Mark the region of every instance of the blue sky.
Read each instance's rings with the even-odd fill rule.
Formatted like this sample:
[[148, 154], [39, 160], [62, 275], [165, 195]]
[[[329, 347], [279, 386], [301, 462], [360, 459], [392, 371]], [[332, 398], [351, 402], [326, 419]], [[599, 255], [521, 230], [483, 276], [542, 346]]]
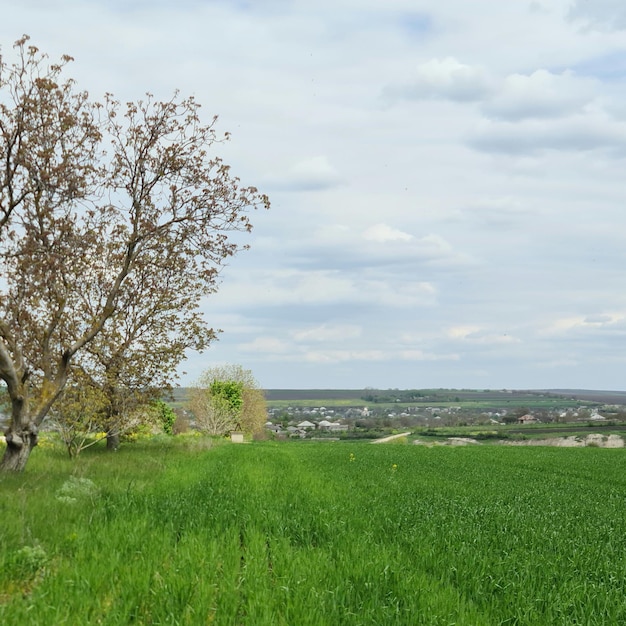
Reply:
[[626, 206], [626, 10], [622, 0], [551, 0], [495, 2], [450, 0], [293, 0], [150, 2], [27, 0], [3, 8], [0, 39], [4, 53], [23, 32], [53, 58], [67, 52], [75, 58], [70, 73], [96, 98], [109, 91], [122, 100], [138, 99], [147, 91], [168, 99], [176, 88], [202, 103], [207, 120], [218, 113], [220, 130], [232, 132], [232, 141], [219, 150], [241, 180], [269, 194], [273, 209], [254, 216], [254, 232], [245, 240], [251, 247], [224, 269], [220, 291], [202, 301], [208, 322], [224, 331], [215, 345], [202, 355], [190, 354], [180, 382], [193, 382], [205, 367], [234, 362], [252, 370], [264, 388], [291, 387], [626, 388]]

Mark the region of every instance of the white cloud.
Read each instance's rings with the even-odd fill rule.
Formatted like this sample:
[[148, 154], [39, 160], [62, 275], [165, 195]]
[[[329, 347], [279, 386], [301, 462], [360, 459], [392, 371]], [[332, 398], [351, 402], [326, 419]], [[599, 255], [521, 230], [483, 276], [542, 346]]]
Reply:
[[461, 357], [457, 354], [453, 353], [444, 354], [434, 353], [430, 353], [419, 350], [400, 350], [397, 356], [402, 360], [407, 361], [451, 361], [458, 361]]
[[455, 326], [448, 329], [447, 328], [446, 335], [453, 339], [464, 339], [468, 336], [480, 330], [479, 326], [464, 326]]
[[265, 354], [287, 354], [291, 352], [291, 348], [288, 343], [280, 339], [273, 337], [256, 337], [253, 341], [240, 344], [239, 348], [243, 351], [264, 353]]
[[477, 333], [477, 334], [468, 336], [466, 340], [476, 345], [486, 345], [484, 346], [496, 345], [517, 344], [522, 342], [522, 340], [518, 338], [505, 333], [499, 334], [489, 334]]
[[343, 341], [355, 339], [361, 337], [363, 330], [361, 326], [350, 324], [325, 324], [305, 328], [292, 331], [291, 335], [295, 341], [303, 343], [306, 342], [314, 342]]
[[343, 272], [336, 270], [288, 270], [280, 269], [275, 271], [259, 270], [232, 277], [223, 284], [218, 293], [210, 298], [211, 308], [219, 310], [220, 304], [229, 307], [242, 307], [250, 311], [260, 307], [269, 307], [276, 308], [287, 305], [294, 306], [357, 305], [382, 305], [394, 308], [400, 308], [433, 305], [437, 297], [437, 288], [427, 281], [401, 279], [398, 283], [352, 272]]
[[330, 189], [338, 185], [342, 184], [342, 179], [337, 170], [332, 166], [327, 157], [322, 155], [313, 157], [297, 162], [286, 171], [283, 175], [271, 177], [265, 180], [265, 185], [270, 189], [276, 189], [288, 191], [318, 191]]
[[441, 99], [459, 102], [470, 102], [482, 100], [489, 94], [492, 88], [491, 81], [487, 73], [482, 67], [463, 64], [453, 57], [447, 57], [442, 59], [434, 58], [418, 66], [412, 79], [403, 85], [388, 86], [385, 91], [386, 98], [393, 99], [421, 100], [426, 99]]
[[510, 196], [498, 197], [488, 197], [478, 198], [472, 202], [469, 206], [463, 206], [458, 211], [458, 218], [479, 224], [485, 228], [510, 229], [523, 222], [525, 217], [535, 215], [537, 211], [534, 207], [529, 207], [524, 205], [520, 198]]
[[594, 98], [594, 85], [591, 80], [578, 78], [568, 71], [561, 74], [555, 74], [544, 69], [539, 69], [529, 75], [513, 74], [507, 77], [499, 90], [483, 107], [483, 111], [490, 117], [512, 120], [520, 120], [530, 118], [556, 118], [579, 111]]
[[536, 363], [536, 367], [544, 369], [556, 369], [577, 367], [581, 365], [581, 363], [578, 359], [572, 358], [557, 358], [555, 359], [551, 359], [546, 361], [542, 360]]
[[363, 232], [363, 237], [365, 240], [383, 243], [391, 241], [411, 241], [414, 237], [410, 234], [381, 223], [382, 224], [377, 224], [370, 227]]
[[601, 325], [614, 322], [617, 319], [612, 316], [607, 314], [596, 314], [594, 315], [589, 315], [583, 319], [583, 323], [588, 324], [596, 324]]
[[469, 141], [469, 145], [484, 152], [505, 153], [516, 155], [540, 153], [546, 151], [560, 151], [583, 152], [599, 150], [621, 158], [626, 154], [626, 123], [614, 121], [601, 113], [591, 113], [586, 115], [580, 115], [552, 120], [527, 120], [521, 123], [485, 121], [479, 125], [474, 135]]
[[482, 345], [486, 346], [493, 345], [500, 345], [521, 343], [521, 339], [505, 332], [500, 333], [487, 330], [479, 325], [461, 325], [448, 328], [445, 332], [446, 336], [456, 342], [465, 342], [474, 345]]
[[469, 254], [451, 244], [445, 237], [435, 233], [415, 234], [406, 229], [382, 223], [361, 227], [330, 223], [302, 233], [300, 237], [288, 242], [274, 242], [274, 246], [291, 250], [302, 259], [301, 266], [316, 264], [321, 267], [347, 272], [357, 267], [363, 270], [367, 268], [379, 268], [394, 265], [396, 274], [419, 274], [423, 276], [425, 268], [429, 268], [429, 276], [434, 276], [433, 271], [445, 271], [475, 263], [475, 259]]
[[541, 334], [545, 336], [581, 336], [587, 334], [596, 335], [597, 331], [608, 330], [620, 332], [620, 334], [626, 332], [626, 313], [598, 313], [590, 315], [580, 315], [560, 317], [553, 320], [544, 326], [541, 330]]
[[305, 352], [300, 356], [305, 362], [323, 364], [343, 363], [353, 361], [381, 362], [386, 360], [390, 357], [384, 350], [318, 350]]
[[[443, 362], [458, 361], [460, 357], [455, 353], [439, 354], [429, 353], [416, 350], [349, 349], [329, 349], [303, 350], [295, 346], [289, 351], [282, 351], [268, 350], [267, 358], [293, 363], [298, 362], [333, 365], [353, 362], [374, 363], [381, 363], [393, 361], [412, 362]], [[245, 344], [239, 347], [244, 351], [249, 349], [249, 344]]]

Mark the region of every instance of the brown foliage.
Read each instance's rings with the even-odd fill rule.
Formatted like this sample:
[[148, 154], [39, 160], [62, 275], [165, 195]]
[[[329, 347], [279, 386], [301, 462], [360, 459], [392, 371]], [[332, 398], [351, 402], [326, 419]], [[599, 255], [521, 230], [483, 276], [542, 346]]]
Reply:
[[62, 76], [70, 57], [52, 65], [25, 37], [16, 43], [17, 61], [11, 64], [0, 56], [0, 275], [6, 278], [0, 285], [0, 379], [6, 384], [12, 411], [3, 468], [22, 469], [37, 438], [38, 427], [67, 382], [71, 367], [78, 367], [102, 389], [120, 384], [135, 389], [163, 386], [189, 348], [204, 349], [215, 335], [198, 312], [199, 298], [215, 290], [220, 266], [241, 248], [230, 236], [230, 232], [251, 230], [248, 209], [269, 205], [268, 199], [253, 187], [244, 187], [212, 150], [229, 136], [216, 134], [216, 117], [207, 125], [201, 122], [198, 105], [193, 98], [157, 102], [150, 94], [142, 101], [123, 105], [108, 94], [102, 102], [95, 102]]

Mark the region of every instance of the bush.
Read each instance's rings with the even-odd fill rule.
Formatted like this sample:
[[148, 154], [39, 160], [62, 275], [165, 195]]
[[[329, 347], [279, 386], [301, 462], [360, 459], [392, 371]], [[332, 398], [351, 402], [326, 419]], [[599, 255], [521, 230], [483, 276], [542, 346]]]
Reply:
[[173, 427], [177, 419], [176, 414], [170, 406], [162, 400], [158, 400], [154, 402], [153, 407], [156, 413], [157, 418], [157, 422], [162, 428], [164, 433], [168, 435], [173, 435], [174, 433]]
[[19, 579], [30, 579], [36, 576], [45, 566], [48, 560], [48, 557], [43, 547], [39, 545], [29, 546], [27, 545], [18, 550], [9, 558], [8, 569], [12, 577]]

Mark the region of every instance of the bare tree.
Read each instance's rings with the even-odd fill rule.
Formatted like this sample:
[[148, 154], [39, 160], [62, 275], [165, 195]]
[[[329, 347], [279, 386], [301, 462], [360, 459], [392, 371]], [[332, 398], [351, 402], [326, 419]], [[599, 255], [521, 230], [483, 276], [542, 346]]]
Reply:
[[[132, 352], [147, 354], [165, 338], [186, 338], [173, 350], [178, 356], [188, 347], [204, 347], [213, 336], [198, 312], [199, 298], [216, 288], [219, 270], [226, 260], [241, 248], [229, 233], [251, 230], [248, 211], [270, 202], [253, 187], [242, 187], [227, 165], [208, 152], [229, 135], [218, 136], [214, 120], [203, 126], [194, 98], [156, 102], [153, 97], [123, 106], [109, 94], [102, 103], [90, 101], [86, 93], [76, 91], [72, 80], [60, 81], [69, 56], [52, 65], [25, 37], [16, 43], [18, 60], [11, 65], [0, 56], [0, 378], [5, 384], [11, 407], [11, 422], [6, 434], [7, 446], [0, 468], [22, 471], [37, 440], [39, 427], [66, 384], [73, 363], [86, 368], [100, 357], [115, 363], [116, 348], [126, 356]], [[129, 341], [129, 316], [143, 317]], [[198, 331], [198, 346], [189, 339], [190, 328]], [[113, 370], [125, 377], [130, 368], [114, 365]]]

